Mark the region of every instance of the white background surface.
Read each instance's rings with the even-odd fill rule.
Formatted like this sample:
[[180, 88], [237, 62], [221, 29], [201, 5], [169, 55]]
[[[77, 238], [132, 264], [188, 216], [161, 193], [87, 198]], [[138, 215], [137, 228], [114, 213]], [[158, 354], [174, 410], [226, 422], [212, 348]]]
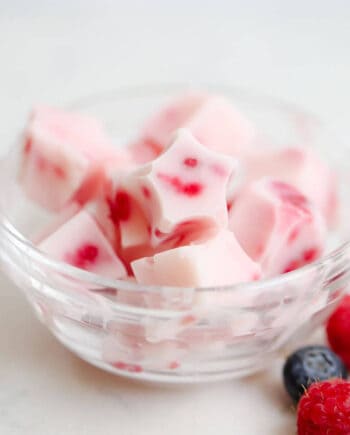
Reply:
[[[31, 105], [37, 101], [61, 104], [79, 96], [128, 84], [182, 81], [195, 83], [199, 81], [230, 83], [289, 99], [321, 115], [336, 129], [344, 140], [349, 139], [350, 59], [350, 4], [348, 0], [294, 0], [240, 0], [198, 0], [90, 1], [0, 0], [0, 151], [7, 148]], [[115, 378], [83, 363], [60, 346], [35, 319], [19, 291], [3, 279], [0, 284], [0, 434], [68, 435], [117, 434], [125, 435], [230, 434], [286, 435], [295, 433], [294, 414], [279, 382], [279, 361], [269, 373], [238, 382], [232, 381], [220, 384], [172, 388], [142, 386]]]

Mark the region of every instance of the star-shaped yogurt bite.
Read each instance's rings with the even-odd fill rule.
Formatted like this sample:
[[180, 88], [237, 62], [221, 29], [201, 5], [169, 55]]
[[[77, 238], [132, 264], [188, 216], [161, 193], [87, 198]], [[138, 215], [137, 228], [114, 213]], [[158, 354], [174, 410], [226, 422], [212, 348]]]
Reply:
[[227, 226], [228, 218], [226, 203], [226, 193], [228, 185], [235, 173], [237, 166], [237, 161], [232, 158], [210, 150], [197, 141], [190, 132], [184, 129], [180, 129], [175, 139], [168, 149], [158, 158], [129, 175], [125, 182], [127, 189], [139, 202], [149, 222], [154, 243], [173, 235], [177, 230], [182, 233], [188, 229], [195, 233], [197, 238], [201, 232], [206, 233], [214, 228], [219, 228]]

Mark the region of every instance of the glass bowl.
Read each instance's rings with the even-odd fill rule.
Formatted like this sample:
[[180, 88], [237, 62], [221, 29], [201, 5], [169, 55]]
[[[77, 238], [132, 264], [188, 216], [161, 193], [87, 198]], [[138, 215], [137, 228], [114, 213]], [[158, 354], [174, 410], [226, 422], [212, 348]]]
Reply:
[[[216, 380], [244, 376], [263, 369], [296, 333], [313, 329], [323, 321], [346, 290], [350, 275], [350, 243], [348, 242], [349, 220], [348, 196], [350, 151], [336, 141], [334, 137], [315, 117], [281, 101], [229, 88], [209, 87], [210, 90], [224, 94], [255, 123], [261, 136], [278, 147], [289, 146], [294, 144], [315, 147], [337, 171], [339, 177], [341, 209], [337, 229], [332, 232], [327, 253], [321, 260], [290, 273], [268, 280], [219, 288], [179, 288], [142, 286], [131, 282], [111, 280], [53, 260], [36, 249], [30, 239], [33, 230], [52, 218], [28, 202], [16, 182], [15, 174], [18, 154], [15, 147], [1, 163], [0, 220], [0, 259], [3, 270], [24, 293], [39, 318], [62, 344], [89, 363], [115, 374], [143, 380], [163, 382], [191, 382]], [[130, 140], [144, 118], [170, 97], [182, 91], [184, 86], [144, 87], [124, 89], [82, 99], [69, 106], [104, 120], [116, 144], [122, 144]]]

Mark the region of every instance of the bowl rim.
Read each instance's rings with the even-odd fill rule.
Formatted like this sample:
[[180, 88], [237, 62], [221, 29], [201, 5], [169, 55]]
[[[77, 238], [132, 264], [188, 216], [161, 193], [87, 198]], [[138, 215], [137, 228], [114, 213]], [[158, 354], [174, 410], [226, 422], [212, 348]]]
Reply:
[[[157, 293], [158, 292], [177, 292], [182, 291], [211, 292], [215, 291], [226, 292], [250, 291], [284, 285], [299, 279], [303, 276], [322, 269], [329, 263], [334, 263], [337, 257], [343, 257], [348, 250], [350, 255], [350, 240], [344, 242], [318, 260], [293, 271], [270, 278], [254, 281], [221, 286], [194, 287], [165, 286], [140, 284], [130, 281], [113, 279], [81, 269], [63, 262], [51, 258], [41, 251], [14, 226], [4, 212], [0, 208], [0, 227], [7, 236], [8, 240], [33, 260], [57, 272], [99, 288], [103, 287], [128, 291]], [[158, 93], [170, 92], [203, 89], [208, 91], [228, 93], [239, 98], [251, 99], [255, 102], [258, 101], [293, 115], [305, 117], [324, 129], [325, 124], [314, 114], [286, 100], [231, 85], [221, 85], [206, 83], [194, 85], [186, 83], [167, 83], [157, 84], [151, 83], [146, 85], [124, 86], [119, 88], [94, 93], [78, 98], [63, 106], [68, 109], [75, 110], [87, 108], [89, 104], [122, 98], [138, 98]], [[113, 304], [119, 305], [119, 303], [109, 300]], [[89, 291], [95, 291], [92, 287]]]

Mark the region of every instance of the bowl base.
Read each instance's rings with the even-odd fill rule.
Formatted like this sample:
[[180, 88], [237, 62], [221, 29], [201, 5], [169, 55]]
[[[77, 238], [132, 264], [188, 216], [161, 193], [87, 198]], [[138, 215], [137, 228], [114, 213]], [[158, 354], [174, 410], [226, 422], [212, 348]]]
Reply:
[[246, 364], [238, 363], [238, 361], [231, 361], [230, 366], [220, 371], [213, 367], [213, 371], [200, 371], [193, 365], [182, 365], [181, 369], [155, 370], [147, 369], [143, 368], [142, 371], [136, 371], [118, 368], [100, 358], [96, 358], [89, 352], [85, 352], [83, 348], [55, 331], [54, 335], [58, 340], [62, 344], [69, 350], [81, 359], [90, 364], [111, 374], [138, 381], [162, 384], [182, 384], [205, 383], [243, 378], [264, 370], [268, 367], [272, 359], [276, 357], [275, 353], [268, 356], [264, 354], [264, 359], [263, 363], [259, 354], [254, 358], [245, 359]]

